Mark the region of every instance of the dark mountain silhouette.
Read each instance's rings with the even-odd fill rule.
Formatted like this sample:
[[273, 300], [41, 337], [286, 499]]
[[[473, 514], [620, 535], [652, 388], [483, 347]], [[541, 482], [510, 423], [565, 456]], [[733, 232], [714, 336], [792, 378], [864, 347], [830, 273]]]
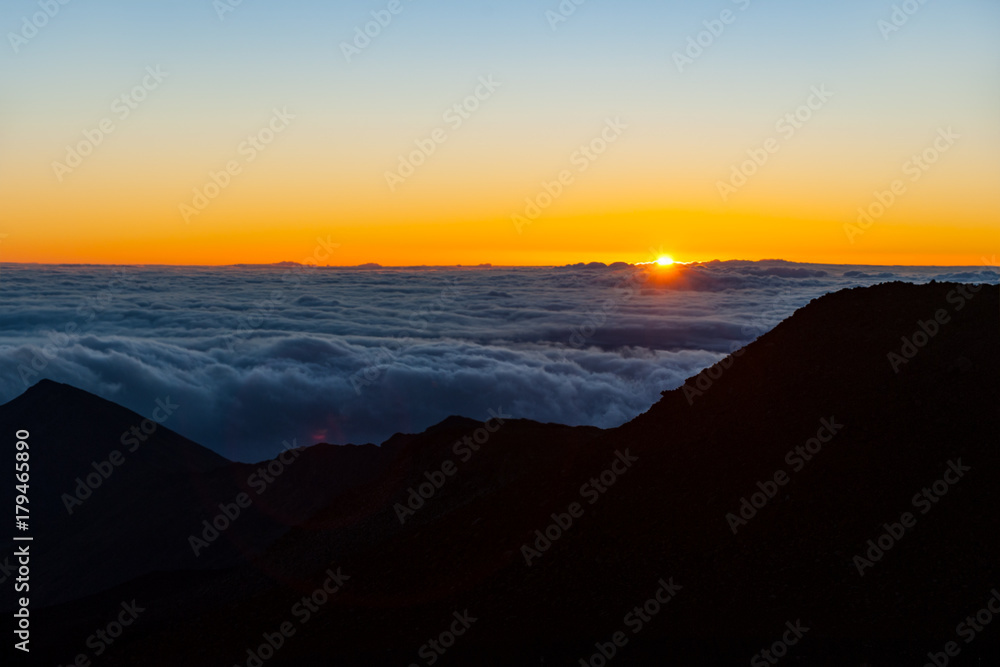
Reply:
[[[1000, 300], [995, 286], [973, 291], [961, 285], [892, 283], [837, 292], [815, 300], [755, 342], [663, 397], [645, 413], [618, 429], [575, 428], [508, 418], [497, 405], [498, 418], [484, 424], [454, 416], [418, 435], [396, 435], [380, 447], [307, 449], [268, 492], [197, 559], [186, 537], [214, 506], [233, 499], [251, 467], [231, 464], [164, 429], [156, 449], [167, 458], [128, 468], [129, 460], [87, 505], [37, 538], [37, 584], [56, 604], [32, 610], [39, 654], [65, 665], [88, 650], [86, 638], [113, 619], [121, 602], [134, 600], [146, 610], [99, 658], [101, 665], [532, 665], [673, 664], [921, 665], [944, 656], [950, 664], [999, 664], [1000, 616], [974, 618], [1000, 586], [999, 474]], [[98, 433], [115, 435], [141, 417], [71, 388], [44, 382], [0, 410], [2, 432], [30, 428], [39, 503], [65, 515], [57, 493], [107, 448], [94, 440]], [[71, 549], [88, 564], [43, 562], [45, 552]], [[302, 606], [326, 581], [338, 591], [313, 597], [307, 620]], [[959, 657], [944, 655], [949, 641]], [[200, 560], [214, 552], [211, 569]]]
[[[293, 524], [320, 508], [342, 492], [382, 471], [390, 452], [374, 446], [352, 447], [315, 446], [284, 456], [289, 463], [271, 485], [256, 471], [267, 465], [236, 464], [146, 418], [90, 393], [44, 379], [14, 400], [0, 407], [0, 426], [6, 434], [27, 428], [31, 447], [31, 534], [38, 545], [32, 561], [34, 603], [43, 605], [83, 596], [151, 572], [231, 566], [263, 547]], [[247, 493], [254, 501], [227, 532], [231, 538], [205, 548], [196, 557], [186, 536], [203, 532], [202, 522], [220, 514], [219, 503], [232, 504], [239, 493]], [[170, 408], [169, 397], [162, 399], [157, 416], [162, 419]], [[4, 486], [4, 498], [13, 505], [13, 484]], [[14, 549], [0, 550], [0, 566]], [[4, 608], [12, 606], [11, 598], [3, 598]]]

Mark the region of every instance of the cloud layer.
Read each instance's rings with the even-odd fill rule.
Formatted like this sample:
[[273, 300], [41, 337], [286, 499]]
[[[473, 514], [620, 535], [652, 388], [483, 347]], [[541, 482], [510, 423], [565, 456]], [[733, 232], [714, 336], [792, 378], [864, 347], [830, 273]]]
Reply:
[[837, 289], [892, 280], [998, 282], [993, 270], [800, 265], [776, 262], [720, 262], [663, 269], [595, 265], [558, 268], [313, 269], [286, 266], [205, 268], [4, 266], [0, 277], [4, 306], [0, 316], [0, 402], [11, 400], [43, 376], [71, 384], [148, 415], [157, 399], [168, 396], [181, 406], [167, 426], [235, 460], [259, 460], [279, 451], [282, 441], [347, 443], [381, 442], [394, 432], [417, 432], [453, 413], [485, 419], [490, 408], [527, 418], [571, 424], [618, 425], [647, 409], [660, 394], [766, 331], [813, 298]]

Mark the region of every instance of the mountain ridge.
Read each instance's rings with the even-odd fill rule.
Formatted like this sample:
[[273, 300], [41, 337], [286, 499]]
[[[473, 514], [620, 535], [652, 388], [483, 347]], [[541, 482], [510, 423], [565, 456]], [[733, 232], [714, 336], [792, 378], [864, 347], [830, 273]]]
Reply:
[[[332, 566], [351, 577], [332, 600], [267, 664], [325, 664], [331, 657], [367, 664], [408, 664], [455, 610], [469, 609], [479, 620], [442, 661], [454, 664], [576, 664], [620, 629], [629, 633], [615, 664], [645, 664], [668, 656], [675, 664], [743, 664], [797, 618], [811, 628], [787, 663], [830, 665], [916, 662], [954, 636], [955, 623], [984, 600], [997, 582], [1000, 451], [997, 446], [1000, 361], [1000, 302], [994, 285], [962, 297], [960, 284], [886, 284], [820, 296], [737, 354], [687, 382], [701, 393], [669, 390], [650, 409], [618, 428], [604, 430], [507, 419], [472, 453], [454, 448], [476, 421], [450, 417], [424, 433], [393, 436], [392, 458], [362, 482], [304, 511], [261, 549], [244, 553], [220, 571], [147, 573], [95, 594], [39, 611], [39, 626], [86, 629], [114, 597], [137, 596], [160, 608], [102, 658], [102, 664], [161, 664], [176, 646], [198, 646], [201, 659], [224, 664], [247, 664], [247, 650], [286, 619], [295, 601], [313, 590]], [[681, 589], [637, 634], [628, 630], [626, 612], [652, 596], [663, 580]], [[859, 573], [856, 559], [908, 510], [917, 525]], [[970, 467], [924, 515], [912, 499], [956, 467]], [[943, 309], [949, 317], [901, 366], [890, 360]], [[985, 633], [965, 654], [989, 655], [998, 642]], [[70, 658], [71, 642], [51, 639], [56, 659]]]

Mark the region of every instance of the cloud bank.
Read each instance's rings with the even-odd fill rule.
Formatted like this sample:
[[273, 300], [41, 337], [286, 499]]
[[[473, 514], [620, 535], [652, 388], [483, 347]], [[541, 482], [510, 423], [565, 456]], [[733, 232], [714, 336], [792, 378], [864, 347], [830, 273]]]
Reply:
[[998, 283], [998, 274], [990, 269], [819, 266], [773, 262], [720, 262], [667, 268], [590, 265], [556, 268], [312, 269], [289, 266], [201, 268], [4, 265], [1, 280], [4, 307], [0, 315], [0, 402], [11, 400], [43, 376], [68, 383], [148, 415], [158, 398], [168, 397], [180, 405], [168, 427], [231, 458], [246, 461], [269, 457], [294, 438], [300, 444], [381, 442], [395, 432], [417, 432], [453, 413], [484, 420], [490, 408], [536, 420], [607, 427], [621, 424], [647, 409], [658, 396], [763, 333], [817, 296], [837, 289], [894, 280]]

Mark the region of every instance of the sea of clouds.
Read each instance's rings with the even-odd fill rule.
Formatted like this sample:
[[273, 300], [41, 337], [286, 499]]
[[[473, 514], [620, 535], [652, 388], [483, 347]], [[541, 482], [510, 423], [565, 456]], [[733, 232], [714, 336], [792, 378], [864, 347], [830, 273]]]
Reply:
[[664, 268], [592, 265], [555, 268], [323, 268], [291, 266], [199, 268], [2, 265], [0, 275], [0, 403], [10, 401], [43, 377], [70, 384], [147, 415], [166, 397], [179, 406], [166, 426], [234, 460], [255, 461], [275, 455], [285, 442], [380, 443], [395, 432], [418, 432], [453, 414], [486, 420], [489, 409], [546, 422], [616, 426], [645, 411], [666, 391], [760, 335], [812, 299], [834, 290], [895, 280], [998, 283], [994, 268], [851, 267], [767, 262], [720, 262]]

